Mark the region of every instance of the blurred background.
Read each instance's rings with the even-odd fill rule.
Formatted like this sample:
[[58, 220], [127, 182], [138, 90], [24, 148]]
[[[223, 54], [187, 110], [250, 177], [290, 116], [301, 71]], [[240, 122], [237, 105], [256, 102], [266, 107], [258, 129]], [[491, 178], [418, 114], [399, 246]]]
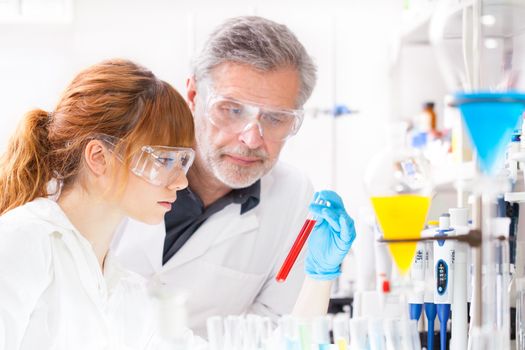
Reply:
[[[319, 79], [313, 94], [306, 106], [307, 114], [301, 130], [284, 148], [281, 158], [307, 172], [317, 189], [333, 188], [342, 194], [350, 212], [356, 213], [359, 207], [369, 204], [361, 181], [369, 158], [384, 145], [384, 126], [390, 120], [408, 120], [421, 111], [423, 102], [434, 101], [438, 117], [442, 111], [443, 97], [446, 91], [424, 27], [428, 26], [429, 2], [392, 0], [290, 0], [286, 1], [226, 0], [221, 1], [123, 0], [0, 0], [0, 100], [2, 111], [0, 118], [0, 151], [4, 151], [8, 138], [25, 112], [33, 108], [52, 110], [62, 90], [79, 70], [101, 60], [116, 57], [128, 58], [148, 67], [161, 78], [169, 82], [184, 95], [192, 56], [200, 48], [213, 28], [227, 18], [239, 15], [260, 15], [285, 24], [293, 30], [318, 65]], [[334, 113], [335, 105], [341, 107]]]

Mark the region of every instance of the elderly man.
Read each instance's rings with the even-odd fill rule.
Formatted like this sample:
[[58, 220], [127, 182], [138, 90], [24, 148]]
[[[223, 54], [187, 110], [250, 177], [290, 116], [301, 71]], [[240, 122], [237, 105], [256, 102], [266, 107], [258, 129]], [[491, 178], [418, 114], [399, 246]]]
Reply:
[[[206, 318], [212, 315], [254, 313], [274, 317], [291, 312], [304, 278], [304, 260], [300, 257], [285, 283], [277, 283], [275, 277], [306, 217], [308, 205], [314, 195], [312, 185], [305, 176], [293, 168], [278, 161], [279, 155], [288, 138], [297, 133], [303, 120], [302, 106], [312, 93], [316, 80], [316, 68], [303, 46], [286, 26], [258, 17], [239, 17], [228, 20], [215, 30], [194, 62], [192, 75], [187, 82], [187, 101], [194, 114], [196, 138], [196, 160], [188, 174], [189, 188], [177, 193], [178, 197], [165, 217], [165, 226], [152, 228], [129, 222], [115, 250], [128, 267], [144, 275], [189, 293], [188, 303], [189, 327], [204, 335]], [[326, 272], [320, 279], [334, 279], [339, 272]], [[315, 266], [310, 269], [316, 274], [319, 268]]]

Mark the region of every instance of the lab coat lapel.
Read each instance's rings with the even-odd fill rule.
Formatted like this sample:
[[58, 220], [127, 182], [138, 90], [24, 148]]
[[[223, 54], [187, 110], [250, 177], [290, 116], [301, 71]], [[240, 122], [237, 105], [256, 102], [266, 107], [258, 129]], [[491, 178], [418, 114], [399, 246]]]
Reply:
[[238, 235], [256, 232], [259, 222], [254, 210], [252, 210], [240, 216], [240, 204], [231, 204], [219, 212], [211, 216], [173, 257], [163, 266], [163, 270], [174, 268], [182, 265], [201, 256], [212, 247], [221, 243]]
[[[102, 307], [100, 304], [100, 298], [99, 291], [95, 289], [100, 282], [93, 267], [89, 266], [87, 260], [93, 257], [89, 256], [86, 256], [86, 253], [81, 247], [84, 243], [76, 236], [77, 232], [64, 232], [62, 235], [62, 239], [74, 258], [75, 264], [78, 271], [78, 276], [84, 288], [88, 293], [90, 297], [97, 306]], [[98, 263], [95, 258], [94, 261]]]
[[[151, 275], [160, 270], [162, 266], [162, 258], [165, 235], [166, 235], [164, 222], [157, 225], [150, 225], [134, 220], [130, 218], [126, 218], [117, 230], [117, 234], [113, 240], [111, 248], [114, 254], [125, 261], [127, 266], [133, 266], [132, 271], [139, 271], [143, 276]], [[142, 254], [138, 259], [137, 254]], [[128, 253], [133, 252], [133, 254]]]
[[162, 258], [165, 236], [166, 236], [164, 224], [163, 222], [161, 226], [157, 225], [152, 230], [151, 234], [148, 241], [144, 243], [149, 247], [144, 251], [152, 267], [153, 271], [159, 271], [162, 266]]
[[66, 249], [72, 254], [78, 273], [79, 278], [82, 284], [95, 304], [100, 307], [100, 298], [96, 289], [98, 282], [97, 272], [94, 268], [89, 266], [87, 260], [91, 259], [96, 267], [98, 263], [94, 254], [89, 255], [91, 248], [88, 242], [76, 229], [56, 202], [46, 198], [42, 198], [33, 202], [30, 210], [39, 217], [49, 222], [50, 228], [50, 234], [61, 240], [64, 244]]

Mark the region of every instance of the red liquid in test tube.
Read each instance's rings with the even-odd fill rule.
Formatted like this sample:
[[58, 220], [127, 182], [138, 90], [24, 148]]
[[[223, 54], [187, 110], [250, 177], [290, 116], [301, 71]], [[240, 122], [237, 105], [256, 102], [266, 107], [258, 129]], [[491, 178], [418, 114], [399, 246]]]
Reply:
[[278, 273], [276, 277], [277, 282], [283, 282], [285, 281], [295, 262], [316, 223], [316, 219], [308, 218], [303, 225], [295, 241]]

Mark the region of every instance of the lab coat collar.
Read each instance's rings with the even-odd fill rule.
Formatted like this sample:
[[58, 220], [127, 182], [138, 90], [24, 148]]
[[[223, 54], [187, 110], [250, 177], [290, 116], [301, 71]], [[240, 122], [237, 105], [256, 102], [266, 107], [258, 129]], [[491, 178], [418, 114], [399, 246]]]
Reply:
[[105, 258], [104, 265], [104, 277], [106, 282], [108, 293], [111, 294], [113, 290], [115, 290], [117, 285], [124, 283], [130, 285], [143, 286], [145, 287], [148, 283], [146, 279], [142, 276], [123, 267], [123, 266], [110, 250]]
[[[38, 198], [31, 202], [27, 203], [26, 207], [29, 212], [40, 220], [49, 223], [50, 227], [49, 234], [53, 235], [63, 241], [66, 246], [71, 253], [77, 269], [79, 278], [82, 284], [94, 303], [102, 310], [105, 306], [100, 303], [107, 297], [108, 286], [100, 268], [98, 261], [91, 245], [87, 239], [77, 230], [60, 207], [56, 201], [46, 198]], [[106, 261], [105, 267], [115, 263], [108, 252], [109, 260]], [[112, 277], [117, 269], [110, 268]]]
[[60, 207], [57, 202], [51, 199], [45, 198], [38, 198], [26, 204], [27, 210], [33, 215], [43, 221], [48, 223], [54, 227], [59, 227], [65, 230], [72, 231], [79, 235], [80, 234]]
[[240, 216], [239, 208], [239, 204], [230, 204], [222, 210], [220, 214], [211, 216], [207, 221], [202, 224], [197, 233], [192, 236], [186, 243], [161, 269], [165, 271], [182, 265], [201, 256], [212, 247], [241, 234], [256, 233], [259, 222], [256, 214], [256, 210], [252, 210]]
[[[241, 234], [257, 234], [258, 231], [259, 221], [257, 214], [257, 207], [240, 215], [239, 204], [231, 204], [223, 209], [224, 214], [214, 215], [207, 219], [198, 230], [198, 233], [193, 235], [186, 243], [166, 264], [161, 267], [161, 271], [165, 271], [182, 265], [201, 256], [212, 247]], [[275, 181], [274, 168], [268, 174], [262, 177], [259, 186], [260, 198], [264, 197], [268, 190]]]

